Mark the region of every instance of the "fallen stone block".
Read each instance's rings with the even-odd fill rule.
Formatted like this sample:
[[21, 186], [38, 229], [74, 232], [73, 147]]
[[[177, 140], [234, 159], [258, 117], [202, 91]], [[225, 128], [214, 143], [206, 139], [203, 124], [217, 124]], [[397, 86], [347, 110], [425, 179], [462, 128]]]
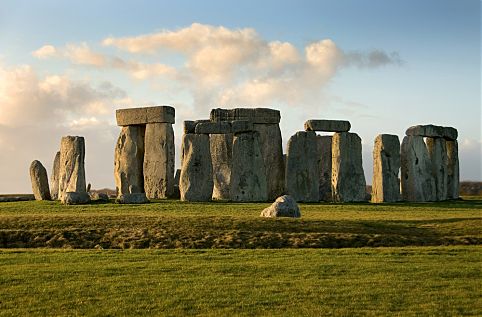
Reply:
[[66, 192], [62, 197], [61, 202], [62, 204], [69, 205], [85, 204], [90, 203], [91, 200], [88, 192]]
[[149, 201], [146, 196], [145, 193], [132, 193], [130, 194], [122, 194], [117, 197], [116, 202], [116, 203], [123, 204], [140, 204], [149, 203]]
[[264, 209], [261, 213], [261, 217], [285, 217], [300, 218], [301, 214], [299, 208], [299, 207], [294, 198], [288, 195], [284, 195], [277, 198], [274, 203], [270, 206]]

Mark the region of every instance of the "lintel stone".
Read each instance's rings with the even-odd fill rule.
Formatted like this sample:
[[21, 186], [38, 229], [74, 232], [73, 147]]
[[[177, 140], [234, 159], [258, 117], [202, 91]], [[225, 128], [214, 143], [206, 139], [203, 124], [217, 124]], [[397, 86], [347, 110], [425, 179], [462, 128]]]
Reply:
[[120, 109], [116, 110], [116, 114], [117, 124], [120, 126], [137, 125], [141, 125], [149, 123], [168, 123], [175, 124], [175, 109], [170, 106], [156, 106], [154, 107], [131, 108], [125, 109]]
[[250, 121], [257, 124], [268, 124], [279, 123], [281, 117], [280, 112], [281, 111], [267, 108], [244, 108], [224, 109], [218, 108], [211, 110], [210, 117], [211, 121], [224, 121], [245, 120]]
[[304, 124], [305, 131], [313, 131], [336, 132], [348, 132], [351, 127], [350, 121], [340, 120], [307, 120]]

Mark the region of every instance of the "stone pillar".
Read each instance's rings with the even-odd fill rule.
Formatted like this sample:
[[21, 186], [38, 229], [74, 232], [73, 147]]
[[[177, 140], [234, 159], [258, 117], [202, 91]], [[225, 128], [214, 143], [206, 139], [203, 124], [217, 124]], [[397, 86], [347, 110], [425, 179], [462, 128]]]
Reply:
[[459, 184], [459, 168], [458, 149], [458, 145], [457, 140], [446, 140], [447, 158], [447, 199], [455, 199], [459, 198], [460, 185]]
[[366, 183], [362, 163], [362, 153], [361, 138], [355, 133], [342, 132], [333, 134], [332, 145], [332, 184], [333, 200], [336, 202], [357, 202], [366, 201]]
[[319, 165], [319, 199], [326, 202], [331, 202], [332, 200], [331, 182], [332, 168], [332, 136], [317, 136], [318, 147]]
[[400, 189], [400, 183], [398, 178], [400, 167], [400, 144], [398, 136], [387, 134], [381, 134], [376, 137], [373, 152], [373, 171], [372, 194], [371, 201], [375, 203], [390, 202], [396, 202], [401, 200]]
[[233, 142], [231, 180], [230, 196], [232, 201], [242, 201], [246, 202], [265, 201], [268, 199], [268, 190], [264, 164], [261, 149], [260, 137], [257, 131], [234, 134]]
[[282, 138], [280, 128], [278, 123], [271, 124], [254, 124], [254, 129], [259, 132], [260, 138], [261, 151], [265, 168], [266, 179], [268, 188], [268, 200], [272, 201], [283, 194], [285, 189], [284, 186], [285, 172], [283, 160], [282, 143]]
[[401, 149], [401, 190], [403, 200], [411, 202], [418, 202], [435, 201], [436, 199], [435, 182], [432, 173], [432, 165], [426, 145], [422, 136], [411, 135], [409, 136], [405, 136], [402, 142]]
[[144, 151], [144, 141], [145, 127], [141, 125], [122, 126], [122, 128], [115, 149], [115, 161], [114, 172], [116, 187], [116, 191], [118, 196], [131, 194], [144, 193], [144, 180], [143, 173]]
[[39, 160], [35, 160], [31, 163], [29, 171], [31, 179], [32, 189], [34, 196], [36, 200], [51, 200], [48, 180], [47, 173], [45, 168]]
[[447, 154], [446, 143], [445, 139], [441, 138], [432, 138], [426, 137], [426, 143], [429, 155], [431, 161], [432, 171], [432, 175], [434, 179], [435, 183], [436, 201], [443, 201], [447, 199], [447, 184], [448, 180], [447, 175]]
[[83, 137], [77, 136], [67, 136], [61, 138], [60, 155], [59, 186], [59, 200], [62, 200], [66, 192], [86, 192], [85, 168], [84, 164], [85, 156], [85, 142]]
[[180, 196], [182, 201], [208, 201], [212, 198], [213, 185], [213, 181], [211, 157], [209, 140], [209, 136], [206, 134], [184, 134], [182, 142], [182, 165], [180, 177], [180, 183], [179, 187], [180, 191]]
[[278, 110], [263, 108], [247, 108], [221, 109], [212, 109], [210, 115], [210, 120], [214, 122], [225, 121], [235, 121], [239, 120], [252, 122], [254, 130], [259, 132], [259, 139], [265, 170], [265, 175], [268, 191], [268, 200], [274, 200], [284, 193], [284, 173], [281, 132], [279, 126], [281, 116]]
[[171, 123], [147, 123], [145, 133], [145, 148], [143, 165], [144, 187], [147, 198], [152, 199], [157, 199], [170, 197], [173, 195], [174, 177], [175, 150], [174, 143], [174, 133]]
[[230, 198], [231, 175], [232, 163], [233, 133], [226, 133], [224, 134], [210, 134], [209, 138], [210, 140], [210, 148], [212, 160], [214, 189], [213, 190], [212, 199], [217, 200], [229, 200]]
[[293, 197], [296, 201], [307, 202], [319, 202], [319, 162], [318, 147], [316, 133], [312, 131], [300, 131], [291, 137], [288, 142], [287, 152], [286, 183], [286, 187], [287, 193]]
[[57, 200], [59, 195], [59, 180], [60, 160], [60, 151], [58, 151], [55, 156], [53, 164], [50, 182], [50, 195], [53, 200]]

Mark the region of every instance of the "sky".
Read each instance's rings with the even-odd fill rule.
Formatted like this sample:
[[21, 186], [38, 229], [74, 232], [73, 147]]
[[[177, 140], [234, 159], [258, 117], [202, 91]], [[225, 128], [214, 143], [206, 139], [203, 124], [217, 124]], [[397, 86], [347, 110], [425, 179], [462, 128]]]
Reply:
[[303, 130], [303, 123], [309, 119], [342, 119], [351, 121], [351, 131], [361, 135], [363, 148], [363, 162], [367, 183], [371, 184], [373, 141], [381, 133], [397, 134], [401, 142], [408, 127], [418, 124], [432, 124], [457, 127], [459, 134], [460, 180], [482, 181], [481, 76], [481, 4], [479, 0], [383, 0], [293, 1], [284, 0], [210, 1], [45, 1], [1, 0], [0, 6], [0, 193], [26, 193], [31, 191], [28, 168], [33, 159], [41, 160], [50, 175], [54, 157], [63, 135], [80, 135], [86, 137], [86, 178], [93, 188], [115, 188], [113, 172], [114, 147], [120, 130], [115, 121], [115, 109], [157, 105], [172, 105], [176, 110], [175, 136], [176, 148], [176, 164], [178, 169], [183, 120], [208, 119], [210, 109], [220, 107], [270, 107], [281, 111], [281, 126], [284, 148], [291, 134]]

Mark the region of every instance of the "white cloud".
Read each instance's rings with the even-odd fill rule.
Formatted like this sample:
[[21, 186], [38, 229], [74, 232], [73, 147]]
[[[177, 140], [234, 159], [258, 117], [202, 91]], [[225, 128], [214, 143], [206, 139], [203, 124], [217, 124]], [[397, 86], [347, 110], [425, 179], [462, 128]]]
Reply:
[[33, 56], [38, 58], [41, 59], [52, 57], [57, 55], [57, 51], [55, 47], [51, 45], [45, 45], [33, 52], [32, 53]]

